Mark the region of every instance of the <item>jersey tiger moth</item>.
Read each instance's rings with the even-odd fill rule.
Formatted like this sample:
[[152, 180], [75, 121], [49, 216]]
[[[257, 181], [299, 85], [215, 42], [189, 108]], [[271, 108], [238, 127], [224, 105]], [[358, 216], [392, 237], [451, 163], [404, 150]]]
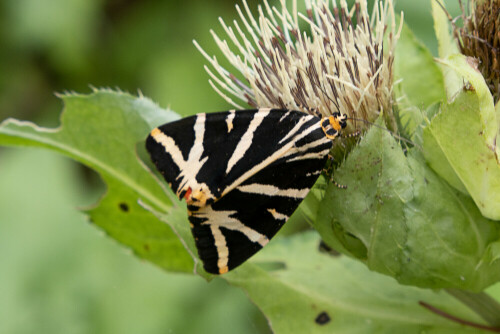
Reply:
[[152, 130], [145, 143], [151, 159], [179, 199], [186, 199], [188, 215], [199, 256], [207, 273], [222, 274], [240, 265], [268, 243], [293, 213], [315, 183], [322, 171], [332, 147], [332, 142], [346, 125], [346, 116], [336, 113], [329, 117], [320, 117], [299, 111], [262, 108], [261, 109], [199, 114], [166, 124]]

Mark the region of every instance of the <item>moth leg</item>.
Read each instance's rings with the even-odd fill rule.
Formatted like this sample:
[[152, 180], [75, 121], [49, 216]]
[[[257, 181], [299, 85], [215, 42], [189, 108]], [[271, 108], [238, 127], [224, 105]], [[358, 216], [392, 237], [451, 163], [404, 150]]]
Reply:
[[325, 166], [327, 166], [323, 168], [322, 172], [328, 175], [329, 173], [330, 175], [330, 171], [333, 164], [334, 159], [332, 155], [330, 154], [328, 154], [327, 164], [326, 162]]
[[356, 137], [360, 135], [361, 135], [361, 131], [359, 130], [355, 132], [350, 134], [344, 135], [340, 135], [340, 138], [345, 139]]
[[342, 189], [347, 189], [347, 185], [340, 184], [338, 183], [334, 180], [333, 181], [333, 177], [331, 177], [330, 180], [337, 188]]
[[340, 189], [347, 189], [347, 187], [348, 186], [337, 183], [333, 178], [333, 173], [329, 171], [332, 169], [334, 158], [331, 154], [328, 154], [328, 164], [327, 162], [328, 167], [323, 169], [323, 172], [328, 175], [328, 174], [332, 174], [332, 175], [329, 179], [334, 185]]

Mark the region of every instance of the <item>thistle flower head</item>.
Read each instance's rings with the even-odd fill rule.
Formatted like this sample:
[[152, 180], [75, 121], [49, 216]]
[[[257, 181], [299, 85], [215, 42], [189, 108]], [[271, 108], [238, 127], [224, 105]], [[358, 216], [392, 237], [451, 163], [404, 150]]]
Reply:
[[[293, 0], [291, 12], [287, 7], [285, 0], [281, 0], [281, 8], [272, 7], [264, 0], [264, 6], [259, 6], [257, 19], [251, 12], [245, 0], [243, 0], [243, 9], [236, 5], [241, 21], [234, 21], [232, 27], [219, 19], [231, 43], [211, 31], [217, 44], [230, 63], [244, 77], [243, 81], [219, 64], [215, 56], [210, 58], [196, 42], [194, 43], [213, 67], [204, 67], [211, 77], [210, 84], [226, 101], [238, 108], [243, 109], [239, 104], [241, 100], [253, 107], [268, 107], [308, 111], [315, 110], [326, 117], [338, 111], [350, 117], [373, 121], [381, 111], [392, 116], [392, 92], [393, 82], [392, 73], [394, 48], [399, 35], [396, 31], [395, 16], [391, 0], [376, 1], [370, 19], [366, 0], [357, 0], [350, 10], [345, 0], [331, 0], [306, 0], [306, 13], [297, 12], [297, 1]], [[354, 121], [347, 126], [350, 131], [364, 127]], [[388, 37], [384, 52], [384, 36], [387, 32]], [[301, 29], [301, 23], [308, 26], [307, 32]]]
[[481, 1], [471, 0], [469, 9], [470, 15], [466, 15], [465, 10], [461, 5], [462, 13], [463, 27], [454, 26], [454, 32], [459, 42], [459, 46], [461, 53], [467, 56], [473, 57], [478, 60], [478, 69], [480, 70], [488, 85], [496, 103], [500, 98], [500, 1], [496, 0], [491, 0]]

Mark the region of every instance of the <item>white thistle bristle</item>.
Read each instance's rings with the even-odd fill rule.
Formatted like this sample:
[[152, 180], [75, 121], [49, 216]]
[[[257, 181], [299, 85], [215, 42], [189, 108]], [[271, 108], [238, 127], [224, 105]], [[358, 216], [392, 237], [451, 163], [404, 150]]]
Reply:
[[[291, 13], [287, 8], [285, 0], [281, 0], [281, 8], [271, 7], [267, 0], [258, 9], [258, 18], [254, 17], [247, 3], [243, 0], [243, 9], [236, 5], [241, 22], [234, 21], [232, 27], [227, 25], [221, 17], [219, 20], [232, 46], [212, 31], [213, 38], [231, 65], [240, 72], [247, 82], [243, 82], [219, 64], [215, 57], [211, 57], [194, 41], [195, 45], [209, 62], [214, 70], [204, 67], [211, 77], [210, 84], [227, 102], [238, 108], [243, 108], [229, 96], [255, 107], [268, 107], [306, 111], [316, 110], [327, 117], [337, 111], [352, 117], [373, 121], [382, 110], [392, 116], [392, 103], [393, 84], [392, 71], [395, 46], [400, 34], [402, 22], [397, 32], [392, 0], [376, 1], [373, 8], [371, 18], [368, 13], [366, 0], [357, 0], [350, 10], [345, 0], [320, 0], [306, 0], [306, 13], [297, 13], [297, 1], [293, 0]], [[309, 32], [300, 31], [299, 19], [308, 24]], [[385, 53], [383, 38], [388, 33]]]

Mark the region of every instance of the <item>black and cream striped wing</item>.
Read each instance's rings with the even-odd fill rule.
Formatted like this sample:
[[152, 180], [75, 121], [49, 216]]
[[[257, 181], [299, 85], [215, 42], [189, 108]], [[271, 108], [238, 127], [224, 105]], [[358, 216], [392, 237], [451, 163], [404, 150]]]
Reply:
[[208, 272], [219, 274], [235, 268], [264, 246], [276, 233], [301, 202], [320, 175], [332, 143], [325, 135], [321, 127], [321, 118], [294, 111], [260, 109], [197, 115], [164, 125], [153, 131], [147, 141], [147, 148], [155, 164], [180, 199], [185, 198], [188, 204], [189, 217], [199, 254]]

